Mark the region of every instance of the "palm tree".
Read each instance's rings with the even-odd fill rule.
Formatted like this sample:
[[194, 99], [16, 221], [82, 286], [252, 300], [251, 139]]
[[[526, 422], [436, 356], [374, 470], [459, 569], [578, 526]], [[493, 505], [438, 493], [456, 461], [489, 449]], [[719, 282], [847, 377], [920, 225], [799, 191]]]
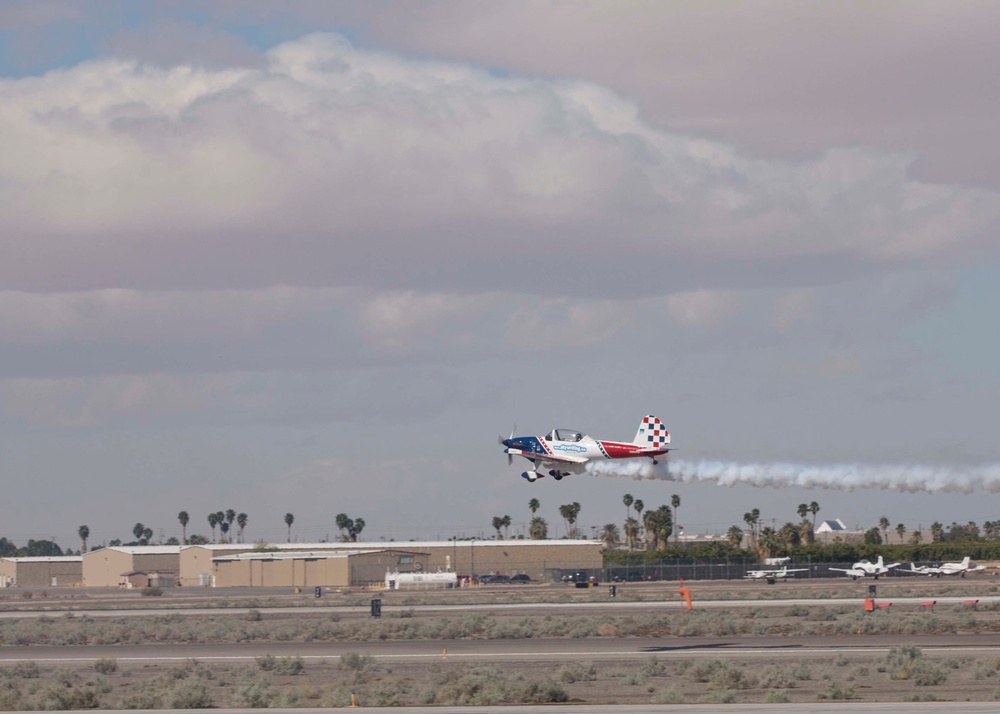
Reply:
[[215, 529], [219, 522], [217, 515], [214, 511], [208, 515], [207, 519], [209, 524], [212, 531], [212, 539], [215, 543]]
[[907, 530], [904, 524], [901, 523], [897, 525], [895, 530], [900, 538], [900, 543], [903, 544], [904, 542], [904, 537]]
[[236, 519], [239, 529], [239, 541], [244, 543], [244, 530], [248, 522], [248, 515], [242, 512], [237, 515]]
[[178, 519], [182, 527], [182, 542], [187, 545], [186, 527], [189, 522], [189, 515], [186, 511], [182, 511], [178, 513]]
[[636, 519], [639, 530], [641, 533], [642, 514], [644, 507], [644, 502], [640, 499], [634, 499], [633, 507], [637, 514]]
[[141, 522], [135, 524], [132, 530], [133, 534], [137, 541], [141, 542], [143, 535], [145, 531], [145, 527]]
[[86, 553], [88, 549], [87, 548], [87, 541], [89, 537], [90, 533], [89, 527], [86, 525], [81, 525], [78, 529], [78, 534], [82, 542], [82, 547], [81, 552]]
[[503, 524], [502, 521], [502, 517], [498, 516], [494, 516], [492, 519], [492, 526], [496, 531], [497, 535], [497, 539], [501, 539], [501, 534], [500, 532]]
[[630, 517], [625, 521], [623, 530], [627, 546], [629, 550], [633, 550], [636, 546], [640, 528], [638, 520], [634, 517]]
[[360, 517], [353, 519], [354, 523], [350, 533], [350, 535], [352, 542], [357, 542], [360, 535], [366, 525], [364, 519]]
[[548, 537], [547, 524], [544, 518], [535, 516], [532, 519], [529, 526], [529, 538], [535, 540], [543, 540]]
[[915, 545], [919, 545], [922, 540], [922, 534], [920, 530], [914, 530], [911, 535], [911, 543]]
[[806, 516], [809, 511], [808, 505], [804, 503], [798, 505], [797, 512], [800, 518], [804, 520]]
[[347, 542], [350, 537], [350, 532], [354, 525], [353, 520], [344, 513], [340, 513], [335, 516], [335, 522], [338, 529], [342, 531], [341, 536], [341, 542]]
[[633, 495], [626, 493], [623, 498], [623, 503], [626, 507], [626, 521], [630, 516], [630, 509], [634, 502]]
[[739, 548], [743, 540], [744, 532], [737, 525], [732, 525], [727, 532], [727, 540], [733, 548]]
[[290, 544], [290, 531], [291, 527], [294, 522], [295, 518], [293, 514], [289, 512], [284, 515], [284, 521], [287, 527], [288, 531], [288, 541]]
[[216, 523], [221, 525], [225, 519], [225, 512], [221, 510], [216, 512]]
[[151, 539], [153, 534], [153, 530], [147, 527], [143, 529], [142, 536], [141, 540], [143, 545], [148, 544]]
[[879, 520], [879, 528], [883, 531], [882, 543], [888, 544], [887, 532], [890, 526], [890, 521], [886, 516], [882, 516]]
[[607, 523], [603, 528], [601, 532], [600, 539], [604, 542], [605, 546], [609, 548], [616, 544], [620, 541], [619, 532], [617, 525], [613, 523]]
[[808, 519], [803, 519], [799, 526], [800, 532], [800, 539], [802, 543], [809, 545], [813, 544], [815, 541], [815, 534], [812, 525]]
[[229, 527], [225, 530], [228, 532], [232, 527], [232, 525], [236, 518], [237, 514], [234, 509], [227, 509], [225, 513], [225, 519]]
[[577, 502], [574, 502], [570, 505], [568, 521], [572, 531], [571, 537], [577, 537], [577, 529], [574, 527], [581, 509], [581, 504]]
[[743, 514], [743, 519], [749, 528], [750, 548], [755, 547], [756, 543], [756, 533], [755, 529], [757, 518], [752, 511]]
[[676, 528], [674, 528], [675, 536], [675, 546], [678, 542], [680, 530], [679, 520], [677, 516], [677, 510], [681, 504], [681, 500], [678, 494], [671, 495], [671, 505], [673, 509], [673, 516]]
[[815, 532], [816, 522], [816, 516], [820, 510], [820, 506], [816, 501], [812, 501], [809, 505], [809, 511], [813, 517], [813, 527]]
[[537, 498], [533, 498], [529, 500], [528, 506], [533, 518], [535, 514], [540, 507], [540, 503]]
[[778, 539], [782, 542], [789, 548], [793, 548], [801, 543], [801, 531], [798, 525], [791, 522], [786, 522], [778, 532]]
[[227, 536], [230, 529], [230, 525], [227, 521], [223, 520], [220, 524], [221, 538], [223, 543], [229, 542]]
[[568, 537], [575, 537], [576, 531], [574, 525], [582, 506], [577, 502], [572, 503], [560, 506], [559, 510], [560, 514], [564, 519], [566, 523]]
[[773, 557], [776, 550], [780, 547], [781, 543], [780, 537], [773, 527], [765, 527], [760, 532], [759, 552], [765, 557]]
[[940, 542], [943, 540], [943, 536], [944, 526], [939, 522], [935, 522], [931, 524], [930, 529], [932, 537], [932, 542]]
[[504, 529], [504, 539], [509, 539], [509, 528], [512, 523], [512, 519], [510, 515], [504, 515], [501, 520], [501, 523]]

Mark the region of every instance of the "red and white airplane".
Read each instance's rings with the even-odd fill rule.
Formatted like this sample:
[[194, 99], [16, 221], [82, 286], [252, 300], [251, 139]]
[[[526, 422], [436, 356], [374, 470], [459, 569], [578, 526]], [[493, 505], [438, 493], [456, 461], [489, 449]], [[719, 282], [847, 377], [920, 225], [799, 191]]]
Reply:
[[654, 464], [658, 463], [656, 457], [669, 453], [670, 435], [657, 416], [644, 416], [635, 437], [632, 442], [597, 440], [571, 429], [554, 429], [545, 436], [514, 436], [513, 431], [509, 438], [498, 437], [499, 443], [504, 446], [510, 464], [514, 455], [522, 456], [532, 462], [533, 470], [524, 472], [520, 475], [531, 483], [549, 474], [557, 481], [570, 474], [583, 472], [588, 462], [617, 459], [651, 458]]

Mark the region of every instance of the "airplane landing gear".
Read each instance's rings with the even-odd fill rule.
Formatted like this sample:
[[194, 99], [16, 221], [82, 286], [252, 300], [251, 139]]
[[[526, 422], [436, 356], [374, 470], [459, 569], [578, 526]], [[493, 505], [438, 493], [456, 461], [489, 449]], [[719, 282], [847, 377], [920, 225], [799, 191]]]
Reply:
[[531, 483], [533, 483], [537, 480], [538, 476], [535, 472], [523, 472], [521, 475], [522, 477]]

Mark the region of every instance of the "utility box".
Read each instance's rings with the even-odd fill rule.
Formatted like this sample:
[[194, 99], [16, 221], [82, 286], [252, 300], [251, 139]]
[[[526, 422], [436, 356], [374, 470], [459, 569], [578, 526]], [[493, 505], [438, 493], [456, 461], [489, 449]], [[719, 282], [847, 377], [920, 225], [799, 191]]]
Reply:
[[319, 585], [314, 588], [314, 597], [319, 599], [322, 595], [322, 589]]
[[381, 614], [382, 600], [377, 598], [371, 600], [370, 607], [371, 617], [376, 618], [380, 618]]
[[610, 585], [609, 588], [609, 596], [613, 598], [616, 597], [616, 586], [614, 585]]

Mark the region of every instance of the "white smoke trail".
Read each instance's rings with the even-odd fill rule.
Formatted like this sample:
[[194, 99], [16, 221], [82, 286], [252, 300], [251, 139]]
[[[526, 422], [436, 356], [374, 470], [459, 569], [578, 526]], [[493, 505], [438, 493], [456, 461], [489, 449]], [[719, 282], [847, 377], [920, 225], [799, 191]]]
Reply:
[[965, 467], [953, 466], [849, 464], [814, 465], [789, 463], [745, 463], [711, 460], [692, 461], [664, 460], [655, 465], [648, 459], [629, 459], [618, 461], [589, 462], [585, 467], [586, 473], [596, 476], [629, 477], [635, 479], [665, 480], [683, 483], [714, 482], [726, 486], [743, 485], [778, 488], [793, 486], [808, 488], [850, 491], [857, 489], [878, 489], [912, 493], [972, 493], [979, 490], [989, 493], [1000, 493], [1000, 463], [985, 464]]

